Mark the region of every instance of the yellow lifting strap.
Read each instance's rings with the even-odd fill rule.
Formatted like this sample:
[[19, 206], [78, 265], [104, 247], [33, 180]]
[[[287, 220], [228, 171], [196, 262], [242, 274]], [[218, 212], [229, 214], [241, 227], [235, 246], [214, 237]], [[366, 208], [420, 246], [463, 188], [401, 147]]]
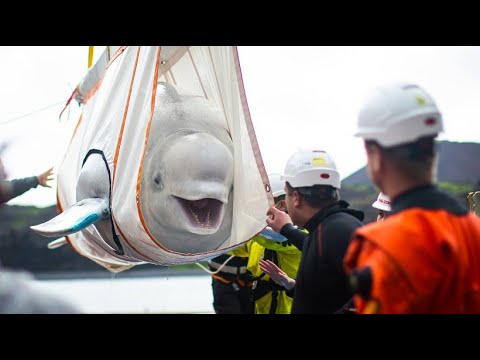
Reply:
[[92, 65], [93, 61], [94, 51], [94, 46], [89, 46], [88, 63], [88, 69], [90, 69]]

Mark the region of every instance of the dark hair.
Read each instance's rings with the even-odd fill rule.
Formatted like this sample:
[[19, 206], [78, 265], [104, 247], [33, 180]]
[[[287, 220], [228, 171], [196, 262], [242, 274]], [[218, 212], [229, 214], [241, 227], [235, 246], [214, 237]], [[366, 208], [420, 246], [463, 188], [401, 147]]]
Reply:
[[299, 187], [295, 188], [291, 186], [289, 182], [286, 182], [287, 191], [290, 196], [294, 191], [297, 191], [303, 200], [310, 206], [314, 208], [323, 208], [333, 204], [339, 200], [339, 194], [337, 189], [332, 186], [328, 185], [315, 185], [311, 187]]
[[436, 151], [436, 145], [434, 137], [428, 136], [413, 142], [387, 148], [381, 146], [378, 142], [371, 140], [367, 140], [365, 141], [367, 148], [377, 147], [387, 159], [387, 161], [403, 172], [409, 174], [410, 177], [420, 180], [429, 180], [432, 178]]

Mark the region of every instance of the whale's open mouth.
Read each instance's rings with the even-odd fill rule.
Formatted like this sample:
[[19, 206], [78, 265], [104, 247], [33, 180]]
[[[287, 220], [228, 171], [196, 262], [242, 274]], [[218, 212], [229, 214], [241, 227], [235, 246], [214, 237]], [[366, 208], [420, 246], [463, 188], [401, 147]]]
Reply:
[[223, 214], [224, 204], [217, 199], [207, 198], [196, 200], [189, 200], [175, 196], [181, 207], [186, 218], [191, 226], [203, 233], [212, 233], [218, 230]]

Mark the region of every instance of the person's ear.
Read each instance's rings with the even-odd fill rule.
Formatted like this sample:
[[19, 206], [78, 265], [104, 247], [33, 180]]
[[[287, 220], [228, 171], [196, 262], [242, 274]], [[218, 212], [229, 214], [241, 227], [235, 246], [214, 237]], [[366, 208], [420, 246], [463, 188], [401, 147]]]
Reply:
[[375, 147], [373, 151], [371, 152], [370, 159], [369, 159], [372, 172], [375, 174], [377, 174], [382, 171], [383, 165], [383, 158], [379, 149]]
[[368, 169], [370, 173], [371, 179], [375, 182], [379, 175], [384, 171], [385, 163], [385, 158], [381, 150], [378, 146], [374, 145], [369, 145], [371, 146], [366, 146], [366, 150], [368, 159]]
[[299, 207], [302, 205], [302, 198], [299, 192], [298, 191], [294, 191], [293, 196], [293, 203], [294, 207], [298, 208]]

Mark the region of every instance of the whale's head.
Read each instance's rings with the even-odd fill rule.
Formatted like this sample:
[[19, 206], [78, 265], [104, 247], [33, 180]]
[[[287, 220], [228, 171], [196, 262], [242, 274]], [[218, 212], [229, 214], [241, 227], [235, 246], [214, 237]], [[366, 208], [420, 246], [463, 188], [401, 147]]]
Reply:
[[224, 114], [204, 98], [191, 95], [168, 84], [160, 83], [157, 90], [156, 106], [151, 125], [141, 178], [140, 197], [140, 206], [146, 226], [156, 241], [169, 250], [184, 253], [198, 253], [216, 249], [229, 238], [232, 224], [233, 198], [233, 143], [229, 134]]

